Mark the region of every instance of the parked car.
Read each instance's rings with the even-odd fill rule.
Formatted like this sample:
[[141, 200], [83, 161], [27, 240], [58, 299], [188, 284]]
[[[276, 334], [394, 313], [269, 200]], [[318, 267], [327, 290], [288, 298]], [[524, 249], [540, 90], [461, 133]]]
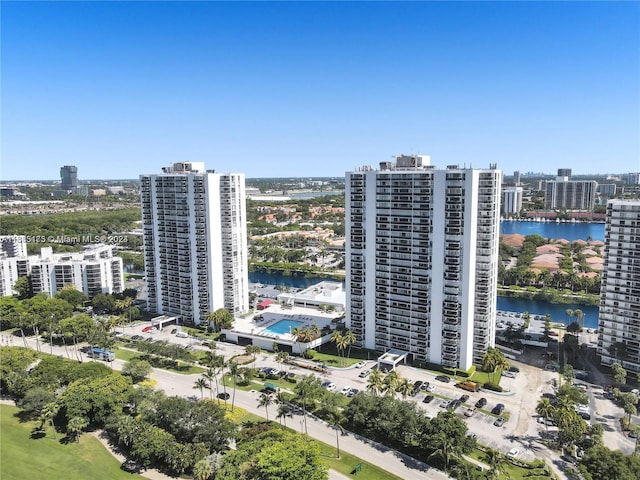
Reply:
[[433, 392], [438, 388], [434, 385], [430, 385], [427, 387], [427, 391], [429, 392]]
[[465, 394], [461, 396], [459, 400], [462, 403], [464, 403], [468, 401], [469, 399], [469, 395]]
[[449, 407], [450, 403], [451, 402], [447, 400], [443, 400], [440, 404], [439, 407], [441, 408], [445, 408]]
[[443, 375], [439, 375], [434, 378], [437, 380], [445, 383], [449, 383], [451, 382], [451, 378], [447, 376]]
[[340, 393], [343, 395], [347, 396], [351, 390], [351, 387], [349, 386], [344, 386]]
[[555, 424], [555, 422], [550, 418], [546, 418], [542, 416], [539, 416], [537, 420], [537, 423], [549, 425], [547, 426], [554, 426]]
[[142, 340], [145, 338], [140, 335], [134, 335], [130, 338], [133, 340]]
[[178, 330], [176, 329], [178, 328], [175, 328], [171, 329], [170, 333], [172, 334], [176, 334]]
[[487, 402], [486, 398], [482, 397], [484, 398], [480, 398], [475, 404], [476, 407], [479, 408], [483, 408], [487, 403]]
[[499, 427], [503, 426], [505, 422], [506, 421], [504, 417], [499, 417], [494, 421], [493, 425]]
[[429, 382], [423, 382], [421, 386], [420, 385], [420, 390], [425, 391], [427, 391], [430, 385]]
[[359, 375], [357, 375], [361, 378], [364, 378], [371, 374], [371, 370], [365, 370], [361, 371]]
[[149, 325], [149, 326], [144, 327], [142, 330], [143, 333], [150, 332], [154, 327]]
[[509, 369], [509, 371], [515, 373], [519, 373], [520, 371], [519, 367], [514, 366], [510, 366]]
[[502, 372], [502, 376], [509, 378], [516, 378], [516, 373], [512, 372], [508, 370], [506, 370]]
[[448, 408], [452, 410], [454, 410], [458, 408], [461, 404], [460, 400], [455, 400], [451, 401]]
[[179, 331], [174, 335], [178, 338], [187, 338], [189, 337], [188, 333], [181, 331]]
[[124, 471], [130, 473], [135, 473], [139, 474], [143, 471], [143, 467], [138, 464], [134, 461], [129, 459], [130, 460], [126, 460], [122, 463], [120, 468]]
[[351, 398], [356, 395], [359, 391], [358, 389], [352, 388], [347, 395], [348, 398]]
[[365, 361], [361, 361], [355, 364], [355, 368], [363, 368], [366, 364], [366, 362]]
[[464, 415], [468, 417], [472, 417], [476, 412], [476, 407], [470, 407], [465, 411]]
[[519, 453], [519, 449], [515, 448], [511, 448], [507, 454], [510, 458], [515, 458]]
[[591, 418], [591, 417], [590, 413], [581, 411], [580, 412], [579, 410], [578, 415], [585, 420], [590, 420]]
[[321, 384], [322, 388], [323, 388], [329, 391], [335, 391], [337, 387], [334, 383], [327, 381], [326, 381]]
[[503, 412], [504, 408], [504, 404], [499, 403], [492, 409], [491, 413], [496, 415], [500, 415]]
[[423, 398], [423, 403], [430, 403], [432, 400], [433, 402], [434, 396], [432, 395], [426, 395], [424, 399]]

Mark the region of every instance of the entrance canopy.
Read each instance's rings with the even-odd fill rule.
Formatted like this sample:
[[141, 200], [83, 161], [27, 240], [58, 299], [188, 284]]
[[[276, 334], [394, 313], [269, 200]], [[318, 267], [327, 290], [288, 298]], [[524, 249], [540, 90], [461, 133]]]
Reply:
[[393, 349], [392, 349], [381, 355], [378, 359], [378, 365], [381, 370], [390, 370], [394, 369], [401, 362], [406, 363], [406, 358], [409, 352]]

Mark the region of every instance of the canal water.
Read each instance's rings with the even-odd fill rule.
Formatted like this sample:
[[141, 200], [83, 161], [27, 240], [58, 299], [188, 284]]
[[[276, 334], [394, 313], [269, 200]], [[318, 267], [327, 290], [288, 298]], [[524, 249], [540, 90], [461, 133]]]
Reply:
[[[563, 238], [570, 241], [582, 239], [604, 240], [604, 224], [592, 223], [566, 223], [544, 222], [501, 221], [501, 233], [517, 233], [525, 235], [538, 234], [545, 238]], [[584, 326], [588, 328], [597, 328], [599, 311], [598, 306], [589, 306], [570, 304], [552, 304], [544, 302], [507, 297], [497, 297], [497, 309], [502, 311], [523, 312], [539, 315], [551, 315], [552, 322], [561, 322], [566, 324], [576, 320], [576, 317], [569, 317], [566, 313], [567, 309], [575, 310], [580, 308], [584, 313]], [[302, 289], [329, 278], [297, 276], [286, 276], [279, 272], [268, 273], [260, 272], [249, 272], [249, 282], [256, 283]]]

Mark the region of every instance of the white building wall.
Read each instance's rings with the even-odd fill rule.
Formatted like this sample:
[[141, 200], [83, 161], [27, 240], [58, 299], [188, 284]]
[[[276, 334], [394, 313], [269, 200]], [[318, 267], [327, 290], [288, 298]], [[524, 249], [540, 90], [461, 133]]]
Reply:
[[[380, 171], [367, 168], [346, 174], [346, 195], [347, 324], [356, 334], [358, 345], [382, 351], [394, 348], [408, 351], [418, 360], [468, 369], [488, 347], [493, 345], [493, 324], [495, 320], [495, 293], [489, 290], [496, 285], [501, 173], [494, 169], [476, 170], [451, 167], [445, 170], [437, 170], [418, 161], [412, 168], [403, 156], [403, 169], [385, 163]], [[483, 182], [489, 184], [483, 189], [482, 204], [479, 187]], [[479, 231], [485, 238], [485, 244], [478, 240]], [[477, 268], [476, 261], [479, 255], [483, 263]], [[483, 216], [482, 226], [477, 219], [481, 211]], [[482, 181], [478, 178], [483, 171], [486, 178]]]
[[[640, 200], [610, 200], [607, 204], [607, 221], [605, 231], [605, 249], [602, 279], [599, 318], [599, 335], [598, 352], [602, 357], [602, 363], [606, 365], [619, 361], [626, 370], [636, 373], [640, 373]], [[625, 344], [626, 354], [622, 355], [610, 351], [611, 345]]]
[[248, 252], [246, 234], [246, 212], [244, 186], [244, 176], [240, 174], [220, 174], [204, 170], [204, 163], [182, 162], [163, 169], [163, 174], [141, 176], [141, 193], [143, 220], [145, 260], [147, 271], [148, 305], [151, 312], [180, 316], [182, 321], [200, 323], [208, 312], [224, 307], [234, 315], [248, 311]]

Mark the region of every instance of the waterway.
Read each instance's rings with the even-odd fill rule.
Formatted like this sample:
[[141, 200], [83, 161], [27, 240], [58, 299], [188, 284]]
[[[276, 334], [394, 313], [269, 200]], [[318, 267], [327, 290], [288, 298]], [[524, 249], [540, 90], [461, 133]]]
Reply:
[[[538, 234], [545, 238], [562, 238], [572, 241], [578, 239], [586, 240], [590, 238], [596, 240], [604, 240], [604, 224], [592, 223], [566, 223], [544, 222], [504, 221], [501, 224], [501, 233], [517, 233], [525, 235]], [[591, 306], [567, 304], [553, 304], [531, 300], [508, 297], [497, 297], [497, 310], [516, 312], [527, 312], [538, 315], [550, 315], [553, 322], [569, 323], [576, 320], [567, 316], [566, 309], [581, 309], [584, 313], [584, 326], [588, 328], [598, 328], [599, 307]], [[280, 271], [269, 274], [262, 272], [249, 272], [249, 282], [267, 285], [284, 286], [291, 288], [303, 289], [329, 278], [297, 276], [284, 276]]]
[[585, 241], [589, 239], [604, 241], [605, 223], [562, 223], [550, 222], [502, 221], [500, 225], [500, 234], [516, 234], [527, 235], [538, 234], [544, 238], [555, 239], [565, 239], [571, 241], [580, 239]]

